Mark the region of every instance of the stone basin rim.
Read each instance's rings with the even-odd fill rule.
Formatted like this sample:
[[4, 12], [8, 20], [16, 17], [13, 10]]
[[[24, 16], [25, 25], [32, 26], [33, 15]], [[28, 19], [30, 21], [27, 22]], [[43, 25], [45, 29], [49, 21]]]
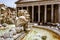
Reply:
[[60, 31], [59, 31], [55, 29], [49, 28], [51, 27], [41, 26], [33, 26], [31, 27], [36, 28], [48, 30], [54, 33], [59, 35], [60, 37]]

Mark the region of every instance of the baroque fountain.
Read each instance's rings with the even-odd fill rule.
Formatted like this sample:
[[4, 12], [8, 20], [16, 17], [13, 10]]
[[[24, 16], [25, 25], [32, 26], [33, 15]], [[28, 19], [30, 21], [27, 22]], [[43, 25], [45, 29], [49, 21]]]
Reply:
[[[8, 25], [4, 23], [5, 24], [0, 25], [1, 29], [0, 27], [0, 40], [60, 40], [60, 32], [56, 30], [52, 29], [48, 27], [45, 27], [37, 25], [33, 25], [29, 27], [30, 20], [30, 16], [28, 12], [25, 10], [19, 10], [18, 15], [18, 16], [19, 17], [15, 16], [15, 19], [13, 23], [15, 24], [8, 24]], [[10, 21], [11, 21], [11, 20], [10, 19]], [[2, 26], [3, 26], [3, 27], [2, 28]]]

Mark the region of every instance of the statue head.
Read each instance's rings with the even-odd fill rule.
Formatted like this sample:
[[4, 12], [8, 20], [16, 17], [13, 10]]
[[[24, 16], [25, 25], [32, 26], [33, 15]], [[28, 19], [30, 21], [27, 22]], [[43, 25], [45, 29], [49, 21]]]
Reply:
[[20, 18], [20, 16], [25, 16], [26, 20], [30, 21], [30, 16], [27, 10], [19, 10], [18, 14]]
[[19, 14], [17, 22], [17, 27], [19, 25], [23, 25], [28, 24], [29, 20], [30, 22], [30, 17], [29, 13], [25, 10], [19, 10], [18, 14]]

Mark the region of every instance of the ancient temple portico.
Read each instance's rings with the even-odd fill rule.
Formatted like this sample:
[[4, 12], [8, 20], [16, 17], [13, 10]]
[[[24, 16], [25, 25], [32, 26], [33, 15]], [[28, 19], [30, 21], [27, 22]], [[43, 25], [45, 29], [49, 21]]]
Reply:
[[[29, 10], [27, 11], [31, 14], [30, 15], [31, 22], [52, 22], [57, 23], [55, 22], [60, 22], [60, 2], [58, 1], [41, 1], [43, 2], [39, 1], [34, 1], [22, 2], [24, 1], [20, 2], [21, 1], [17, 2], [16, 1], [17, 10], [17, 14], [19, 9], [20, 11], [22, 9]], [[18, 16], [18, 14], [16, 15]]]

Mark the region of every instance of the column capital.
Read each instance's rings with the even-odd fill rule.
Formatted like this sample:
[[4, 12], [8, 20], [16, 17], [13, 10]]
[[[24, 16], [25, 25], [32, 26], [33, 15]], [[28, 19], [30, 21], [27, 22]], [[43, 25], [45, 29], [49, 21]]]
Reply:
[[33, 5], [32, 7], [34, 7]]

